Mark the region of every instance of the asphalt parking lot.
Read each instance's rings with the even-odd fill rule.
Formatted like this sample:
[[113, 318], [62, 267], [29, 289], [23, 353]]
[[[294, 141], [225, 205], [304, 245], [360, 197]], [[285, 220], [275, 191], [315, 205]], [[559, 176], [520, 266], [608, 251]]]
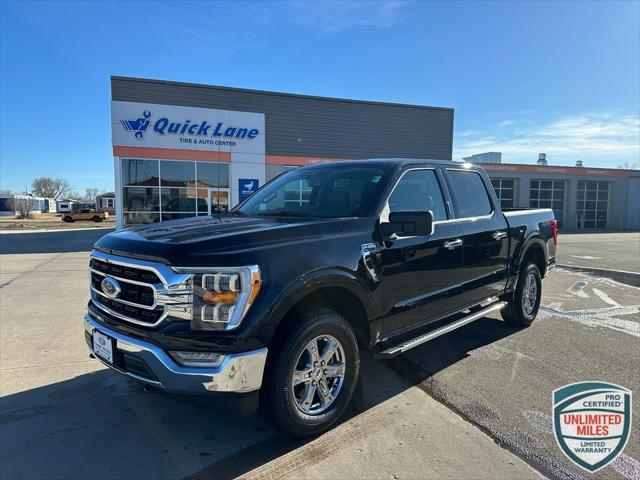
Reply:
[[640, 233], [601, 233], [579, 234], [567, 234], [560, 232], [560, 249], [558, 253], [558, 262], [563, 264], [579, 266], [592, 267], [635, 272], [640, 272]]
[[[0, 478], [231, 478], [523, 478], [640, 478], [640, 436], [635, 426], [623, 456], [593, 476], [578, 469], [561, 454], [551, 432], [551, 391], [570, 382], [601, 379], [639, 392], [640, 289], [588, 274], [558, 270], [544, 281], [543, 312], [531, 328], [520, 330], [508, 327], [497, 317], [484, 318], [386, 363], [363, 357], [362, 376], [352, 407], [339, 427], [311, 441], [294, 441], [279, 435], [258, 416], [241, 417], [215, 411], [203, 402], [195, 403], [150, 392], [88, 359], [80, 323], [87, 299], [88, 250], [97, 232], [0, 234]], [[600, 236], [587, 247], [595, 251], [605, 251], [607, 236]], [[627, 234], [626, 242], [638, 242], [638, 234]], [[636, 399], [633, 415], [639, 418]]]

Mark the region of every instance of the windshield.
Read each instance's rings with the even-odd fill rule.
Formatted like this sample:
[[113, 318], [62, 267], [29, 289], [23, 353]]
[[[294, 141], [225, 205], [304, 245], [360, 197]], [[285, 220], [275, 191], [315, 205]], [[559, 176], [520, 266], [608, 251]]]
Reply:
[[266, 185], [243, 203], [232, 212], [250, 216], [289, 216], [334, 218], [356, 216], [361, 213], [381, 184], [381, 179], [389, 168], [385, 166], [355, 165], [344, 166], [332, 165], [324, 167], [293, 170], [282, 175]]

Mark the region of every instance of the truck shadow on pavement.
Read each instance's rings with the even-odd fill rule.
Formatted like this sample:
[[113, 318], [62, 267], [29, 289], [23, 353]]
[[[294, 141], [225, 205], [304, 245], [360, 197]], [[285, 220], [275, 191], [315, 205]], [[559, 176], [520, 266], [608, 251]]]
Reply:
[[77, 230], [42, 232], [8, 233], [0, 233], [0, 254], [21, 254], [44, 253], [61, 253], [90, 251], [94, 243], [103, 236], [114, 231], [112, 228], [98, 228], [89, 230]]
[[[306, 444], [311, 440], [290, 439], [272, 429], [256, 414], [244, 417], [209, 409], [205, 401], [195, 403], [159, 393], [146, 392], [139, 384], [106, 369], [81, 375], [65, 381], [5, 396], [0, 399], [0, 469], [4, 478], [170, 478], [233, 478], [266, 464]], [[389, 361], [376, 361], [363, 352], [360, 380], [350, 407], [341, 422], [346, 422], [415, 385], [430, 381], [433, 375], [468, 356], [470, 352], [519, 331], [498, 320], [486, 317], [415, 349], [411, 361], [401, 356]]]

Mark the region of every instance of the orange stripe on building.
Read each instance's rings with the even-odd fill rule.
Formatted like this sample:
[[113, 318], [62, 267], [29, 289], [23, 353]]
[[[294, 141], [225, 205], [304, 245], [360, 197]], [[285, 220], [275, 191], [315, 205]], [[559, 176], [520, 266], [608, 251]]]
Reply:
[[293, 165], [300, 166], [313, 164], [334, 162], [335, 161], [344, 161], [352, 159], [338, 158], [314, 157], [308, 157], [277, 155], [265, 155], [265, 164], [288, 165]]
[[173, 149], [161, 148], [141, 147], [113, 146], [113, 155], [117, 157], [149, 158], [158, 159], [191, 160], [225, 162], [231, 162], [231, 152], [223, 152], [199, 150]]
[[514, 173], [564, 174], [576, 176], [629, 176], [629, 171], [622, 169], [591, 168], [587, 167], [555, 166], [544, 166], [520, 164], [500, 164], [478, 163], [477, 165], [491, 172]]

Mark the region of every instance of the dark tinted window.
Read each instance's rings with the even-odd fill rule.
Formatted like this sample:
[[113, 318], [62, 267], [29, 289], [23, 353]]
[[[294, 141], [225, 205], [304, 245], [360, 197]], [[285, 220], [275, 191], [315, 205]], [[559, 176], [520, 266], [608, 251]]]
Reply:
[[123, 166], [123, 176], [122, 180], [124, 185], [157, 186], [159, 173], [158, 168], [158, 160], [124, 159], [122, 164]]
[[487, 215], [491, 213], [492, 209], [488, 194], [481, 177], [478, 173], [471, 171], [457, 171], [449, 170], [448, 173], [453, 186], [453, 191], [457, 217], [471, 217]]
[[227, 164], [212, 163], [198, 162], [197, 167], [198, 187], [229, 187], [229, 165]]
[[423, 211], [432, 210], [434, 221], [446, 220], [446, 216], [444, 203], [440, 187], [437, 180], [435, 172], [432, 170], [422, 169], [424, 170], [412, 170], [407, 172], [403, 175], [390, 196], [388, 202], [389, 208], [389, 212], [406, 211]]
[[343, 165], [332, 164], [327, 166], [302, 168], [286, 172], [259, 190], [243, 203], [236, 211], [249, 216], [305, 216], [335, 218], [339, 217], [356, 216], [365, 208], [380, 188], [382, 178], [389, 166]]
[[163, 187], [186, 187], [194, 184], [195, 180], [195, 162], [179, 161], [162, 161], [160, 165], [161, 183]]

